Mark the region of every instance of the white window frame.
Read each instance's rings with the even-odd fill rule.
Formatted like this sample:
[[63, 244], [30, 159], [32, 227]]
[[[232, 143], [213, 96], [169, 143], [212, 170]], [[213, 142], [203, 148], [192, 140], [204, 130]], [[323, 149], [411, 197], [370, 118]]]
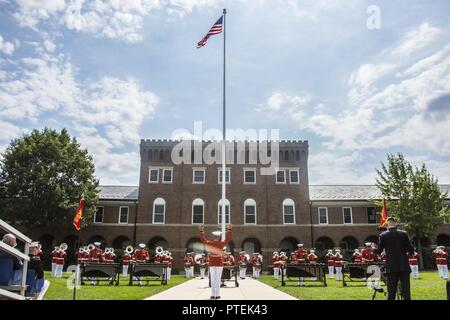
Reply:
[[[353, 224], [353, 218], [352, 207], [343, 207], [342, 210], [343, 220], [343, 224]], [[352, 221], [348, 222], [345, 222], [345, 209], [350, 209], [350, 220]]]
[[[228, 181], [226, 181], [224, 182], [228, 185], [231, 184], [231, 168], [226, 168], [226, 170], [225, 177], [227, 172], [228, 172], [228, 179], [229, 177]], [[218, 184], [222, 184], [222, 182], [220, 180], [220, 175], [222, 171], [222, 168], [217, 168], [218, 170], [217, 176], [218, 178]], [[226, 180], [226, 177], [225, 178]]]
[[[257, 223], [257, 207], [255, 199], [249, 198], [244, 201], [244, 224], [249, 225], [256, 225]], [[247, 217], [246, 211], [246, 207], [249, 206], [254, 206], [255, 211], [254, 214], [255, 218], [255, 222], [253, 223], [247, 223], [246, 220], [246, 215]]]
[[[318, 223], [324, 225], [325, 225], [329, 224], [329, 220], [328, 209], [327, 207], [319, 207], [318, 210]], [[326, 217], [326, 223], [322, 223], [320, 220], [320, 209], [325, 209]]]
[[[243, 168], [243, 184], [252, 185], [256, 184], [256, 172], [257, 172], [256, 168]], [[254, 172], [254, 182], [246, 182], [245, 177], [246, 179], [246, 174], [244, 174], [248, 171], [250, 171]]]
[[[192, 201], [191, 210], [191, 224], [195, 225], [204, 224], [205, 220], [205, 204], [204, 200], [200, 198], [197, 198]], [[203, 206], [202, 221], [201, 223], [194, 223], [193, 219], [194, 217], [194, 206], [198, 206], [201, 205]], [[198, 203], [201, 201], [201, 204]], [[196, 204], [196, 200], [197, 202]]]
[[[206, 172], [205, 168], [200, 168], [196, 167], [198, 168], [193, 168], [192, 175], [192, 183], [195, 184], [205, 184], [206, 178]], [[201, 182], [195, 181], [195, 171], [203, 171], [203, 181]]]
[[[129, 206], [120, 206], [119, 209], [119, 211], [118, 224], [128, 224], [129, 218]], [[126, 222], [121, 222], [121, 212], [122, 208], [127, 208], [127, 217]]]
[[[289, 169], [289, 183], [292, 184], [300, 184], [300, 170], [298, 169]], [[297, 176], [298, 180], [297, 182], [292, 182], [291, 176], [291, 172], [297, 172]]]
[[[295, 204], [295, 203], [292, 199], [288, 198], [287, 198], [283, 200], [282, 205], [282, 206], [283, 224], [288, 225], [296, 224]], [[293, 208], [293, 221], [294, 222], [290, 223], [285, 222], [285, 206], [292, 206]]]
[[[275, 175], [275, 180], [276, 184], [286, 184], [286, 170], [284, 169], [277, 169]], [[283, 172], [284, 180], [283, 182], [278, 182], [278, 172], [281, 172], [279, 171]]]
[[[166, 204], [167, 206], [167, 204], [164, 198], [158, 197], [159, 198], [154, 199], [152, 208], [152, 224], [165, 224]], [[156, 205], [164, 205], [163, 218], [163, 222], [155, 222], [155, 209]], [[158, 200], [163, 200], [161, 201], [156, 201]]]
[[[173, 168], [171, 167], [164, 167], [166, 168], [161, 168], [162, 170], [162, 175], [161, 182], [164, 184], [172, 184], [173, 182]], [[171, 180], [169, 181], [164, 181], [164, 175], [165, 171], [170, 171], [171, 173]]]
[[[227, 199], [225, 199], [225, 207], [226, 207], [228, 206], [228, 211], [229, 221], [225, 223], [227, 224], [230, 224], [231, 222], [231, 208], [230, 201]], [[217, 214], [218, 223], [219, 225], [221, 224], [220, 213], [221, 207], [221, 203], [222, 199], [220, 199], [218, 203], [218, 207]], [[226, 208], [225, 209], [225, 213], [226, 212]]]
[[[159, 174], [160, 168], [156, 167], [149, 167], [149, 170], [148, 183], [153, 184], [158, 184], [159, 182]], [[157, 181], [151, 181], [151, 171], [152, 171], [155, 170], [157, 171]]]
[[[93, 223], [96, 224], [100, 224], [104, 222], [105, 208], [104, 206], [96, 206], [96, 209], [94, 213], [94, 219]], [[103, 208], [102, 220], [101, 222], [97, 222], [96, 220], [97, 214], [97, 208]]]

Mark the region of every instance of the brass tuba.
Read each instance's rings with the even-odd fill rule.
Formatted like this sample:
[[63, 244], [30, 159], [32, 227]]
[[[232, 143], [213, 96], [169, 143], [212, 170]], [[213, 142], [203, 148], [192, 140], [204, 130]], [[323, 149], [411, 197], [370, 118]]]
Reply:
[[161, 256], [164, 251], [164, 250], [162, 246], [157, 246], [159, 247], [156, 247], [155, 251], [156, 255]]
[[61, 251], [65, 252], [67, 250], [68, 246], [66, 243], [62, 243], [59, 248], [60, 248]]
[[87, 247], [90, 252], [92, 250], [95, 249], [95, 245], [91, 243], [91, 245], [90, 243]]
[[125, 248], [125, 252], [129, 254], [132, 254], [134, 250], [133, 246], [129, 245]]

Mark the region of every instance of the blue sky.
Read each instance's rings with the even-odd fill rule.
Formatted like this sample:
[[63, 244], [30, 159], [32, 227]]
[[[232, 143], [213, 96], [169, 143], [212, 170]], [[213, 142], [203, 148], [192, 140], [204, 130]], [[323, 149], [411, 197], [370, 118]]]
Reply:
[[[80, 0], [0, 0], [0, 152], [14, 138], [34, 128], [66, 128], [93, 154], [100, 183], [132, 185], [138, 182], [138, 146], [140, 138], [170, 138], [177, 128], [193, 129], [194, 121], [201, 120], [205, 128], [221, 128], [221, 89], [222, 37], [214, 36], [203, 49], [196, 49], [196, 44], [219, 17], [224, 6], [228, 9], [227, 22], [228, 124], [230, 128], [280, 129], [280, 138], [310, 140], [310, 182], [316, 184], [333, 184], [374, 183], [375, 170], [388, 152], [402, 152], [415, 164], [425, 163], [442, 183], [450, 182], [450, 54], [450, 4], [447, 0], [425, 1], [247, 0], [136, 0], [132, 1]], [[379, 7], [381, 16], [380, 29], [370, 30], [366, 23], [370, 15], [366, 11], [371, 4]]]

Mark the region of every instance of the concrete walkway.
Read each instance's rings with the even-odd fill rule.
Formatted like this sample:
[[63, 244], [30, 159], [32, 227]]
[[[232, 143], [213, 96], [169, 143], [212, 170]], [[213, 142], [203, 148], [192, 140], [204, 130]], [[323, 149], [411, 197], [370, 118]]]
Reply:
[[[220, 291], [221, 299], [219, 300], [295, 300], [297, 299], [285, 293], [275, 289], [259, 281], [247, 277], [245, 280], [239, 280], [239, 287], [236, 288], [233, 281], [226, 281], [226, 287], [222, 287]], [[211, 294], [211, 290], [208, 286], [208, 279], [194, 278], [160, 293], [147, 298], [145, 300], [209, 300]]]

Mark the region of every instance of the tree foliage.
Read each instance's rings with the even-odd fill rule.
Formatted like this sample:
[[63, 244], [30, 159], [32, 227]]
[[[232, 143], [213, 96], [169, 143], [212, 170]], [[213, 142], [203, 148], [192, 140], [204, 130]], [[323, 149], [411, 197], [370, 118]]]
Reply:
[[382, 196], [388, 200], [388, 207], [389, 216], [396, 217], [404, 229], [418, 238], [430, 237], [438, 227], [448, 221], [450, 209], [443, 203], [448, 194], [441, 191], [437, 180], [426, 168], [424, 164], [420, 167], [414, 167], [406, 161], [402, 154], [394, 155], [388, 153], [387, 160], [387, 165], [381, 163], [381, 170], [377, 170], [377, 175], [376, 184], [381, 192]]
[[75, 138], [71, 138], [65, 128], [60, 132], [46, 128], [42, 131], [34, 130], [29, 134], [12, 141], [5, 151], [0, 162], [0, 217], [14, 224], [24, 225], [28, 228], [43, 227], [56, 229], [71, 228], [72, 220], [80, 197], [84, 196], [86, 207], [84, 211], [83, 225], [90, 221], [98, 201], [98, 182], [95, 177], [95, 168], [92, 158], [88, 153], [86, 149], [82, 149]]

